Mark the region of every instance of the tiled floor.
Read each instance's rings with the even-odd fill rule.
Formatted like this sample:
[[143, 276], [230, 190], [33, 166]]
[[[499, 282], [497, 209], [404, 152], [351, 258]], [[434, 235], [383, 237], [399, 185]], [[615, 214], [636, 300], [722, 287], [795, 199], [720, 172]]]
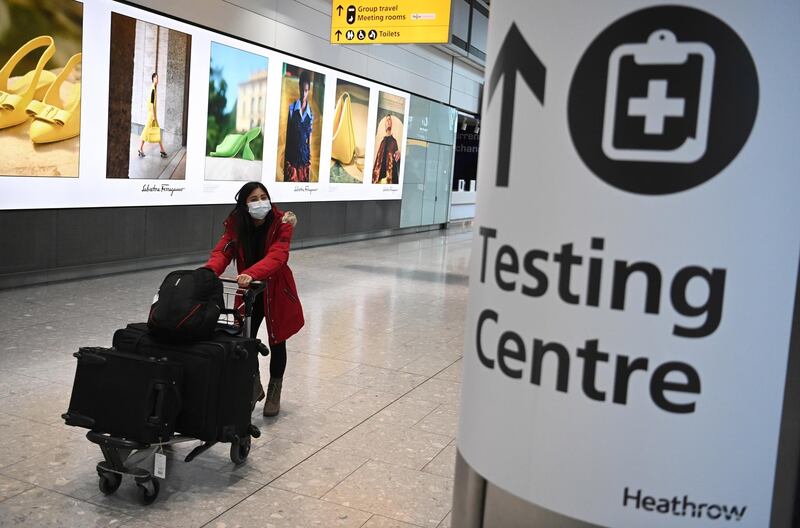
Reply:
[[[103, 458], [98, 447], [84, 439], [84, 430], [65, 426], [59, 415], [67, 409], [75, 362], [71, 355], [81, 345], [109, 345], [114, 328], [145, 319], [151, 299], [166, 269], [0, 292], [0, 526], [53, 527], [120, 526], [128, 528], [214, 527], [293, 527], [436, 528], [449, 526], [461, 376], [461, 362], [471, 231], [460, 229], [295, 251], [290, 258], [306, 313], [306, 328], [288, 342], [289, 357], [280, 417], [265, 420], [257, 407], [254, 421], [262, 430], [245, 465], [237, 467], [229, 461], [227, 444], [219, 444], [188, 464], [182, 458], [195, 444], [176, 444], [168, 454], [167, 480], [162, 481], [159, 499], [149, 507], [140, 505], [132, 480], [126, 479], [115, 495], [105, 496], [97, 488], [96, 462]], [[264, 361], [261, 372], [266, 377], [269, 365]]]

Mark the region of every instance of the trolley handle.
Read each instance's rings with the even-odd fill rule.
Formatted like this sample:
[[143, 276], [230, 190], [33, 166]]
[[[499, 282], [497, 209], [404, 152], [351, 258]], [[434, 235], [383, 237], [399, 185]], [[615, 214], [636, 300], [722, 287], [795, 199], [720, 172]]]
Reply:
[[[261, 293], [265, 288], [267, 284], [263, 281], [254, 281], [256, 280], [250, 282], [248, 289], [256, 294]], [[238, 284], [237, 278], [233, 277], [228, 277], [220, 276], [220, 280], [225, 283]]]
[[237, 322], [240, 330], [240, 335], [246, 336], [250, 336], [251, 318], [253, 314], [253, 306], [258, 295], [266, 289], [266, 281], [251, 281], [248, 288], [239, 288], [236, 278], [229, 277], [220, 277], [221, 281], [228, 284], [237, 284], [237, 296], [240, 295], [243, 301], [244, 313], [240, 313], [236, 305], [231, 309], [223, 309], [221, 312], [225, 314], [232, 314]]

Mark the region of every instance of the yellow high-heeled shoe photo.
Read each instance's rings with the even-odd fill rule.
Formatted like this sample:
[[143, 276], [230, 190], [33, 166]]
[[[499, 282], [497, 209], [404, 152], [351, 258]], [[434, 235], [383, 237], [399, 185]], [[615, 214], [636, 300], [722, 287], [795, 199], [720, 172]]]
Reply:
[[[26, 111], [27, 106], [35, 99], [41, 99], [46, 95], [47, 91], [56, 79], [56, 75], [43, 69], [55, 52], [55, 44], [51, 36], [40, 36], [31, 40], [16, 51], [0, 70], [0, 129], [7, 128], [25, 122], [29, 117]], [[11, 74], [14, 69], [24, 57], [38, 48], [45, 48], [34, 70], [28, 72], [20, 77], [12, 79]]]
[[27, 106], [27, 114], [34, 118], [29, 131], [31, 140], [35, 143], [49, 143], [69, 139], [80, 134], [81, 90], [81, 82], [73, 83], [65, 102], [61, 97], [61, 88], [65, 81], [82, 61], [82, 54], [79, 53], [71, 57], [59, 75], [51, 85], [42, 101], [34, 100]]
[[332, 140], [331, 157], [345, 165], [351, 164], [356, 154], [356, 144], [355, 133], [352, 121], [352, 111], [350, 94], [344, 91], [337, 102], [334, 118], [334, 131]]

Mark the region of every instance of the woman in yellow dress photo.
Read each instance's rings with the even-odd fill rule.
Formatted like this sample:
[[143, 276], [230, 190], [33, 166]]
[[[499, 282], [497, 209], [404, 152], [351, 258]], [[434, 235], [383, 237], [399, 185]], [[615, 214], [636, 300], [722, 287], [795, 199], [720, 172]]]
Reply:
[[150, 143], [158, 143], [160, 147], [160, 154], [162, 158], [166, 158], [167, 154], [161, 141], [161, 130], [157, 118], [157, 96], [158, 74], [153, 72], [151, 79], [153, 83], [148, 104], [148, 115], [147, 122], [142, 132], [140, 145], [138, 151], [139, 158], [145, 156], [143, 149], [145, 142]]

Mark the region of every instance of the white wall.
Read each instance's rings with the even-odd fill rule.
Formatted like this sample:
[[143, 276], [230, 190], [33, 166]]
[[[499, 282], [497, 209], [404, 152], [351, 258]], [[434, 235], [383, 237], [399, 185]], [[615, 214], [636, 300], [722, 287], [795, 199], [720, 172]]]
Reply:
[[327, 0], [183, 0], [132, 0], [131, 3], [249, 40], [344, 71], [442, 102], [472, 113], [479, 113], [479, 92], [483, 72], [433, 46], [427, 45], [359, 45], [349, 46], [329, 44], [332, 2]]

